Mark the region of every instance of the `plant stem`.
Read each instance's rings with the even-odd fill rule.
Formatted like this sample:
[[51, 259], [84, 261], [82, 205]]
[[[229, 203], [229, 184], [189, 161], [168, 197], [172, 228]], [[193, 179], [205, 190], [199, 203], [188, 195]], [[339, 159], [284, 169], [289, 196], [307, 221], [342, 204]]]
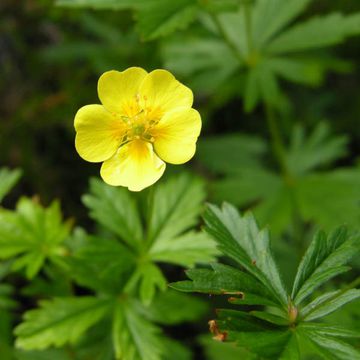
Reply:
[[219, 19], [217, 14], [211, 13], [210, 14], [212, 19], [217, 28], [217, 30], [233, 53], [234, 55], [240, 63], [240, 64], [244, 64], [244, 60], [243, 56], [238, 48], [234, 43], [227, 33], [220, 20]]

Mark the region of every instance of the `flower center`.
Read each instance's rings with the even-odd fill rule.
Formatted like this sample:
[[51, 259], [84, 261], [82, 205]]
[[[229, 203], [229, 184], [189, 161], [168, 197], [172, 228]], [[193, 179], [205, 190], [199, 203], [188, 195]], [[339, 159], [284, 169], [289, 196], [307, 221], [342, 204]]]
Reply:
[[[158, 111], [154, 112], [146, 103], [147, 98], [144, 95], [143, 99], [144, 101], [142, 105], [140, 103], [140, 95], [136, 93], [134, 101], [129, 107], [129, 111], [127, 111], [125, 115], [119, 116], [125, 125], [125, 133], [122, 140], [121, 145], [122, 145], [130, 141], [140, 139], [151, 143], [155, 140], [151, 132], [152, 128], [156, 126], [160, 119], [160, 115]], [[136, 112], [133, 110], [135, 109], [139, 110]]]

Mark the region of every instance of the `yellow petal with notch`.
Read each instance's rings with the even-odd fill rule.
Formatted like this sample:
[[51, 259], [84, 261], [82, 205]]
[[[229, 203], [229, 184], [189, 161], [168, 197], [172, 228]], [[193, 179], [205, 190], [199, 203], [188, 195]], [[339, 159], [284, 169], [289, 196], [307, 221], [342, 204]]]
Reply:
[[94, 104], [85, 106], [79, 109], [75, 116], [74, 124], [76, 132], [75, 145], [77, 151], [82, 158], [90, 162], [100, 162], [109, 159], [117, 150], [122, 140], [124, 133], [124, 128], [122, 122], [117, 119], [102, 106]]
[[152, 145], [150, 143], [140, 140], [134, 140], [122, 146], [113, 157], [103, 163], [100, 173], [104, 181], [109, 184], [115, 186], [124, 186], [133, 191], [140, 191], [156, 182], [163, 174], [166, 166], [164, 162], [154, 153]]
[[189, 88], [182, 84], [169, 72], [162, 69], [151, 71], [144, 79], [139, 90], [142, 108], [148, 109], [149, 117], [152, 117], [152, 112], [157, 117], [158, 115], [162, 116], [166, 112], [178, 107], [186, 107], [191, 108], [193, 101], [193, 93]]
[[201, 118], [199, 113], [193, 108], [179, 108], [170, 112], [166, 113], [151, 133], [155, 139], [154, 146], [156, 152], [163, 161], [174, 164], [181, 164], [190, 160], [193, 156], [196, 150], [196, 142], [201, 130]]
[[98, 95], [101, 102], [108, 111], [131, 117], [140, 111], [138, 100], [139, 96], [138, 97], [139, 88], [142, 82], [147, 75], [147, 73], [144, 69], [137, 67], [131, 67], [121, 72], [113, 70], [106, 72], [99, 77], [98, 86]]

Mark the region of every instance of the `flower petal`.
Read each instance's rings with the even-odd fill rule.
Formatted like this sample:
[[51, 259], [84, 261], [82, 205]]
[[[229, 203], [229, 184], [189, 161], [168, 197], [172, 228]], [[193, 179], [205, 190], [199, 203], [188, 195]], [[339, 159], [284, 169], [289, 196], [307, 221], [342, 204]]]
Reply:
[[201, 118], [199, 113], [193, 108], [179, 108], [179, 109], [166, 113], [153, 130], [152, 135], [155, 139], [154, 147], [156, 152], [163, 161], [174, 164], [181, 164], [190, 160], [194, 155], [196, 148], [196, 142], [201, 130]]
[[151, 108], [150, 117], [152, 112], [158, 115], [160, 112], [160, 116], [166, 112], [172, 110], [177, 107], [191, 107], [193, 102], [193, 93], [189, 88], [179, 82], [170, 72], [161, 69], [157, 69], [148, 74], [144, 79], [139, 90], [143, 109], [144, 108]]
[[115, 186], [123, 186], [127, 187], [132, 191], [139, 191], [155, 183], [162, 175], [165, 169], [166, 165], [154, 152], [151, 144], [141, 140], [134, 140], [121, 147], [113, 157], [103, 163], [101, 170], [101, 175], [104, 181], [109, 184]]
[[114, 70], [106, 72], [99, 77], [98, 86], [98, 95], [101, 102], [107, 110], [120, 114], [125, 114], [128, 116], [132, 116], [139, 112], [140, 110], [136, 101], [136, 97], [138, 93], [140, 85], [148, 73], [143, 69], [138, 67], [131, 67], [122, 72], [116, 71]]
[[124, 132], [124, 128], [122, 122], [118, 120], [101, 105], [94, 104], [85, 106], [79, 109], [75, 116], [74, 124], [76, 132], [75, 145], [77, 151], [82, 158], [90, 162], [100, 162], [108, 159], [114, 154], [120, 145]]

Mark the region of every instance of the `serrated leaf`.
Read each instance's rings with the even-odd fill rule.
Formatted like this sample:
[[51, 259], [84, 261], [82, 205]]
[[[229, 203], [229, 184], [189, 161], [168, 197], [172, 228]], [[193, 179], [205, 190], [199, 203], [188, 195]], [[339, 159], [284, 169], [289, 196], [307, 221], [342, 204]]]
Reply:
[[337, 44], [345, 40], [346, 37], [360, 33], [360, 14], [356, 13], [349, 16], [345, 16], [339, 13], [335, 13], [319, 17], [315, 17], [302, 23], [297, 24], [283, 32], [278, 36], [274, 38], [267, 47], [267, 51], [273, 54], [294, 52], [299, 51], [330, 46]]
[[339, 228], [332, 233], [328, 238], [325, 233], [321, 231], [317, 232], [314, 237], [310, 245], [307, 249], [305, 254], [302, 259], [299, 265], [295, 280], [294, 281], [292, 293], [292, 298], [294, 298], [301, 288], [306, 280], [310, 277], [320, 264], [330, 255], [331, 251], [337, 248], [345, 242], [347, 235], [345, 228]]
[[150, 201], [149, 218], [147, 238], [149, 242], [155, 242], [163, 240], [168, 240], [176, 237], [196, 224], [199, 215], [202, 208], [202, 203], [205, 197], [204, 184], [200, 179], [194, 178], [186, 174], [182, 174], [174, 177], [165, 183], [160, 184], [155, 188], [153, 197]]
[[164, 0], [137, 0], [137, 12], [136, 17], [138, 22], [137, 27], [141, 35], [144, 40], [152, 40], [162, 36], [168, 35], [174, 31], [179, 29], [183, 29], [188, 26], [191, 22], [195, 20], [197, 13], [199, 9], [196, 1], [192, 0], [179, 0], [171, 2]]
[[215, 257], [218, 253], [215, 242], [207, 234], [190, 231], [183, 235], [173, 238], [161, 238], [155, 242], [149, 251], [150, 258], [154, 261], [171, 263], [187, 267], [193, 266], [197, 263], [206, 263], [215, 261]]
[[186, 271], [187, 275], [193, 282], [185, 281], [170, 284], [170, 286], [178, 290], [183, 291], [200, 292], [205, 293], [234, 295], [234, 297], [239, 296], [239, 304], [242, 300], [245, 305], [249, 298], [255, 300], [251, 295], [258, 295], [258, 301], [267, 302], [267, 304], [275, 305], [274, 300], [268, 290], [259, 282], [251, 276], [230, 266], [215, 263], [211, 265], [213, 270], [207, 269], [193, 269]]
[[340, 340], [335, 339], [331, 337], [318, 334], [311, 332], [308, 338], [315, 346], [318, 352], [324, 359], [329, 360], [352, 360], [360, 358], [360, 352], [356, 349], [350, 345]]
[[68, 235], [70, 230], [70, 223], [63, 223], [59, 203], [55, 201], [47, 208], [43, 208], [38, 203], [27, 198], [21, 198], [16, 207], [16, 211], [10, 211], [4, 210], [0, 212], [0, 257], [3, 259], [11, 258], [17, 256], [13, 264], [13, 269], [17, 270], [25, 268], [26, 276], [30, 278], [34, 277], [42, 267], [46, 259], [55, 257], [65, 252], [62, 244]]
[[57, 298], [51, 301], [44, 301], [40, 302], [40, 308], [26, 312], [24, 316], [24, 320], [15, 330], [16, 338], [16, 346], [21, 348], [30, 350], [35, 349], [44, 349], [52, 345], [59, 347], [67, 343], [74, 343], [93, 325], [106, 315], [112, 306], [112, 302], [107, 299], [100, 299], [88, 296], [89, 297], [79, 297]]
[[[339, 228], [330, 234], [327, 238], [325, 247], [323, 246], [319, 249], [314, 251], [316, 244], [312, 247], [308, 248], [311, 250], [304, 256], [304, 262], [300, 265], [298, 274], [295, 281], [293, 290], [293, 296], [294, 300], [297, 305], [318, 287], [331, 278], [349, 269], [342, 265], [347, 262], [355, 255], [358, 248], [356, 238], [351, 237], [349, 240], [345, 228]], [[314, 242], [317, 242], [316, 237]]]
[[22, 172], [20, 169], [10, 170], [7, 168], [1, 168], [0, 171], [0, 203], [7, 194], [16, 184], [20, 178], [22, 174]]
[[268, 232], [265, 230], [260, 231], [252, 215], [248, 214], [242, 217], [234, 207], [229, 204], [224, 204], [221, 209], [209, 204], [204, 217], [206, 224], [206, 229], [214, 238], [218, 244], [220, 250], [226, 255], [231, 257], [259, 280], [277, 299], [281, 304], [286, 304], [287, 300], [286, 292], [275, 263], [272, 257], [269, 241]]
[[245, 312], [225, 309], [217, 309], [217, 315], [219, 319], [215, 321], [218, 326], [220, 331], [229, 331], [244, 332], [246, 331], [252, 333], [263, 332], [273, 330], [278, 328], [270, 323], [257, 318]]
[[301, 313], [304, 321], [309, 321], [317, 319], [325, 316], [335, 311], [347, 303], [359, 298], [360, 296], [360, 289], [350, 289], [346, 291], [339, 290], [323, 294], [318, 297], [309, 304], [304, 308], [302, 309]]
[[113, 321], [112, 335], [115, 349], [116, 359], [143, 360], [160, 360], [164, 350], [160, 335], [160, 329], [145, 319], [141, 314], [137, 313], [136, 308], [129, 303], [120, 303], [116, 305]]
[[98, 222], [116, 234], [132, 248], [138, 248], [143, 238], [143, 233], [138, 210], [135, 201], [130, 195], [129, 191], [123, 188], [110, 186], [98, 179], [92, 178], [90, 181], [90, 194], [84, 195], [82, 199], [85, 205], [89, 208], [91, 217]]

